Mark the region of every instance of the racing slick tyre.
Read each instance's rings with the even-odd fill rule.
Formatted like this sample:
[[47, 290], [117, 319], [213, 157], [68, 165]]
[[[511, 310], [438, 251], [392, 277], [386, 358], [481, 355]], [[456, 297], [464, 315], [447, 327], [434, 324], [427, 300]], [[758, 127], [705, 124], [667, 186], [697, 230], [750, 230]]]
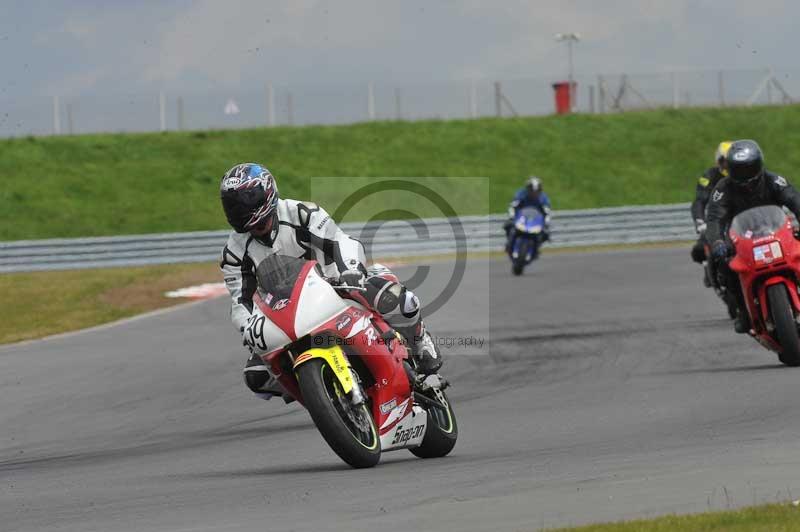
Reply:
[[513, 275], [520, 276], [523, 272], [524, 268], [527, 254], [530, 243], [527, 239], [523, 239], [519, 246], [518, 254], [516, 258], [512, 257], [512, 271]]
[[781, 351], [778, 359], [787, 366], [800, 366], [800, 341], [789, 297], [783, 284], [778, 284], [767, 287], [767, 296], [770, 311], [775, 327], [777, 338], [781, 346]]
[[450, 453], [456, 443], [458, 436], [458, 429], [455, 415], [444, 391], [438, 390], [425, 393], [426, 399], [425, 404], [428, 414], [429, 421], [421, 446], [409, 449], [411, 453], [420, 458], [431, 458], [442, 457]]
[[354, 468], [365, 468], [374, 466], [379, 462], [381, 451], [380, 441], [375, 423], [367, 404], [353, 405], [349, 398], [344, 392], [332, 368], [323, 359], [313, 359], [300, 366], [297, 370], [297, 376], [304, 403], [320, 433], [331, 448], [341, 459]]

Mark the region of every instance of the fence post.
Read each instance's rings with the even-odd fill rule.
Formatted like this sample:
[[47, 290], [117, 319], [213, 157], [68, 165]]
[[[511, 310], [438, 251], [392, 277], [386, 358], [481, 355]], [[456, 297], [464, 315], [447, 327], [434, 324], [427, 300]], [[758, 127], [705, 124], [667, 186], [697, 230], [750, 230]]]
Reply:
[[395, 87], [394, 91], [395, 101], [395, 116], [398, 121], [403, 119], [402, 106], [402, 98], [401, 89]]
[[605, 113], [606, 95], [606, 88], [605, 81], [602, 75], [598, 75], [598, 79], [597, 83], [598, 89], [598, 110], [601, 114]]
[[725, 97], [724, 73], [721, 69], [718, 73], [718, 84], [719, 100], [720, 106], [726, 106]]
[[57, 95], [53, 97], [53, 119], [54, 123], [53, 127], [55, 135], [59, 135], [61, 132], [60, 115], [59, 96]]
[[166, 107], [165, 94], [163, 90], [159, 94], [159, 101], [160, 123], [160, 131], [166, 131]]
[[496, 117], [502, 117], [502, 93], [501, 86], [500, 82], [494, 82], [495, 96], [495, 103]]
[[595, 112], [595, 86], [593, 85], [589, 85], [589, 112], [592, 114], [596, 113]]
[[677, 109], [679, 106], [679, 91], [677, 78], [677, 74], [674, 72], [671, 73], [672, 91], [672, 105], [673, 109]]
[[275, 125], [275, 116], [274, 95], [274, 91], [273, 84], [269, 83], [267, 87], [267, 117], [268, 125], [271, 127]]
[[289, 91], [287, 94], [287, 121], [289, 126], [292, 126], [294, 124], [293, 115], [293, 100], [292, 95]]
[[180, 96], [178, 96], [176, 101], [177, 111], [177, 127], [178, 131], [182, 131], [184, 128], [184, 115], [183, 98]]
[[369, 82], [367, 87], [368, 91], [367, 96], [367, 105], [368, 117], [370, 121], [375, 120], [375, 108], [374, 91], [374, 87], [373, 82]]
[[74, 133], [73, 123], [73, 119], [72, 104], [67, 102], [66, 106], [67, 120], [67, 131], [70, 136]]

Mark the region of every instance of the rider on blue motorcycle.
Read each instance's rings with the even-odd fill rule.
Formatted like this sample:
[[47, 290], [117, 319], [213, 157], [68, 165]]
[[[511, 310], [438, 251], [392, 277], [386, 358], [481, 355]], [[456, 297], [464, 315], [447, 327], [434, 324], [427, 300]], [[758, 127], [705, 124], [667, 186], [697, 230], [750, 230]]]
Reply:
[[535, 176], [531, 176], [527, 179], [524, 187], [518, 190], [508, 208], [508, 218], [504, 224], [504, 228], [506, 235], [506, 253], [510, 252], [512, 229], [517, 212], [526, 207], [534, 207], [543, 213], [545, 224], [542, 236], [542, 242], [549, 240], [549, 227], [551, 215], [551, 206], [549, 198], [543, 190], [541, 179]]

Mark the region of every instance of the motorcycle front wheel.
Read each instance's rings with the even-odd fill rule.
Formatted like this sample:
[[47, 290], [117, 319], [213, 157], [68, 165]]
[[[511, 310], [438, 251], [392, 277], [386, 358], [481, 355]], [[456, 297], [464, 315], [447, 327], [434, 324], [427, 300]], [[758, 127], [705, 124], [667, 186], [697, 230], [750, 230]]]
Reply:
[[789, 298], [783, 283], [767, 287], [767, 296], [777, 338], [781, 346], [781, 351], [778, 359], [787, 366], [800, 366], [800, 339]]
[[374, 466], [380, 461], [381, 447], [377, 429], [373, 418], [366, 403], [355, 406], [343, 391], [340, 383], [331, 367], [323, 359], [314, 359], [300, 366], [297, 370], [297, 376], [304, 403], [320, 433], [331, 448], [343, 461], [355, 468], [365, 468]]
[[517, 276], [522, 275], [525, 265], [528, 248], [531, 244], [527, 239], [523, 239], [519, 245], [518, 254], [516, 258], [512, 257], [512, 273]]

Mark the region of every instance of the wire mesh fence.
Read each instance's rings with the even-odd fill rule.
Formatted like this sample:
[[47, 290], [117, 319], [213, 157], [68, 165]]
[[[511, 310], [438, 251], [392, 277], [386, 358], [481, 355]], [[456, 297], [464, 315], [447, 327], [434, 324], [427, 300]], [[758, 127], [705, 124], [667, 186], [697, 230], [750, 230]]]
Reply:
[[791, 104], [794, 100], [792, 94], [800, 95], [800, 71], [776, 71], [766, 69], [760, 70], [706, 71], [629, 75], [625, 74], [598, 76], [599, 109], [607, 111], [622, 111], [634, 109], [665, 107], [701, 107], [706, 106]]
[[[179, 92], [160, 91], [107, 93], [94, 91], [23, 101], [0, 101], [0, 137], [35, 135], [181, 130], [230, 129], [283, 125], [340, 124], [377, 120], [467, 119], [480, 117], [545, 115], [555, 112], [553, 83], [561, 80], [538, 78], [498, 80], [419, 81], [396, 85], [385, 83], [360, 83], [312, 86], [271, 85], [241, 89], [197, 88]], [[744, 105], [777, 105], [793, 103], [800, 94], [800, 70], [757, 70], [691, 71], [636, 74], [605, 74], [597, 76], [575, 76], [577, 84], [573, 111], [587, 113], [607, 113], [650, 108]]]

